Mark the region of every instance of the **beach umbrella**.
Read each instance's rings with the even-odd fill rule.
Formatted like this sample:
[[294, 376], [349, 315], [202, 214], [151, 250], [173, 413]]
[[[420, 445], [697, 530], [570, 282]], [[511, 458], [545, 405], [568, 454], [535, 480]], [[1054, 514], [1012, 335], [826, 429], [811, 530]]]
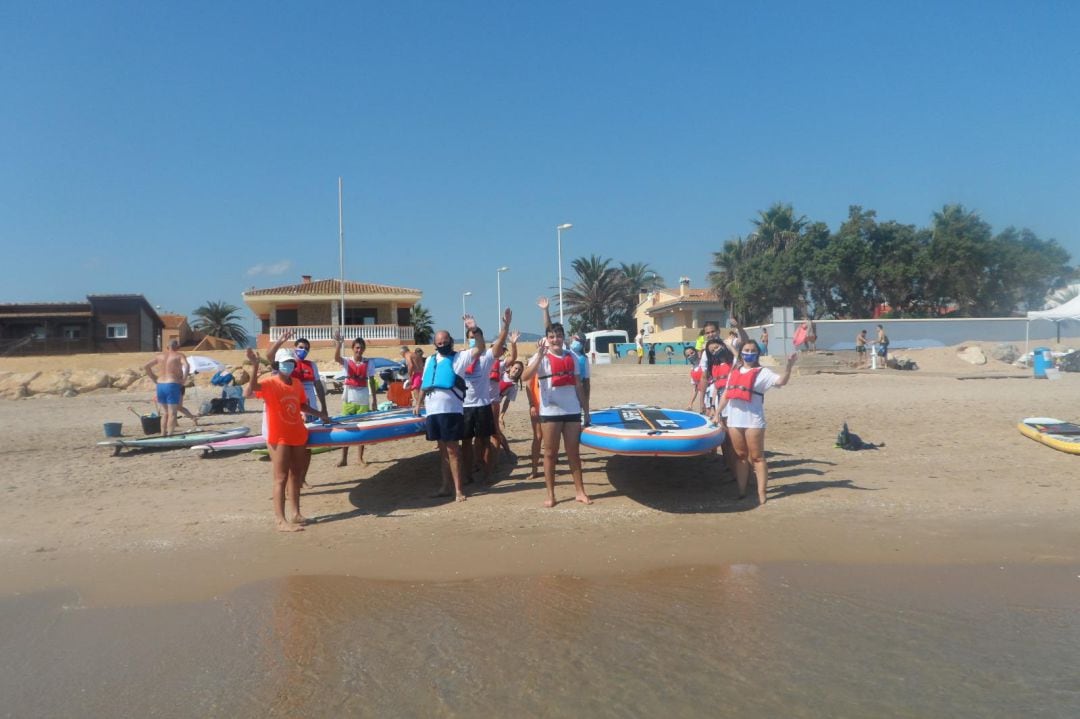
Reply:
[[190, 371], [192, 374], [202, 372], [217, 372], [224, 369], [225, 365], [217, 360], [204, 356], [193, 355], [187, 358]]

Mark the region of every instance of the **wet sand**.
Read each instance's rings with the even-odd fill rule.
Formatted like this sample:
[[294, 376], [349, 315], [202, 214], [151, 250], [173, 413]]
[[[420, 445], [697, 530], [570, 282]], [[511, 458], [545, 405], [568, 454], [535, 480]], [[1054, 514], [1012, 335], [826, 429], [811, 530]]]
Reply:
[[[3, 595], [50, 589], [75, 591], [87, 606], [207, 599], [254, 581], [301, 574], [423, 581], [559, 574], [597, 576], [647, 571], [675, 565], [795, 561], [835, 563], [942, 565], [1003, 563], [1068, 564], [1080, 561], [1079, 459], [1039, 445], [1016, 432], [1017, 419], [1038, 414], [1077, 420], [1080, 377], [1070, 374], [1055, 382], [1018, 378], [1016, 368], [966, 366], [946, 351], [913, 352], [924, 371], [807, 375], [768, 395], [768, 445], [772, 475], [768, 505], [736, 500], [734, 483], [723, 481], [720, 463], [711, 458], [645, 459], [585, 454], [585, 483], [596, 504], [586, 507], [575, 504], [568, 474], [561, 475], [556, 509], [543, 510], [542, 480], [529, 478], [527, 417], [523, 400], [510, 409], [509, 432], [519, 464], [501, 466], [497, 482], [459, 505], [429, 498], [439, 478], [430, 444], [419, 438], [368, 447], [368, 466], [336, 467], [337, 453], [314, 457], [302, 508], [316, 523], [305, 532], [287, 537], [273, 532], [268, 464], [243, 455], [201, 459], [186, 450], [119, 456], [95, 447], [104, 421], [122, 421], [128, 434], [138, 422], [125, 408], [135, 402], [131, 393], [104, 391], [74, 398], [46, 397], [0, 402], [5, 520], [0, 527]], [[620, 365], [595, 369], [593, 406], [630, 401], [682, 408], [689, 396], [685, 367]], [[844, 420], [865, 440], [887, 444], [876, 451], [844, 452], [832, 446]], [[257, 411], [205, 419], [208, 425], [259, 427]]]

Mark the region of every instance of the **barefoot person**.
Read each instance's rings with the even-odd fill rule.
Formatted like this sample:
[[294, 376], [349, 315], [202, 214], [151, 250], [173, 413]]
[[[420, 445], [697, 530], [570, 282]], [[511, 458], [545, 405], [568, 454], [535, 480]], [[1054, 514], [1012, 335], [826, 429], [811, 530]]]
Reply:
[[169, 436], [175, 432], [177, 412], [182, 403], [183, 391], [189, 372], [189, 366], [186, 356], [178, 350], [179, 344], [178, 340], [172, 340], [166, 351], [159, 354], [144, 366], [145, 371], [156, 384], [156, 399], [162, 410], [162, 436]]
[[[307, 402], [303, 387], [293, 376], [297, 361], [294, 349], [280, 348], [274, 357], [278, 370], [260, 381], [258, 377], [259, 358], [255, 350], [248, 348], [247, 356], [252, 365], [252, 373], [245, 393], [246, 397], [256, 396], [264, 401], [267, 446], [272, 463], [274, 512], [278, 531], [289, 532], [302, 531], [307, 521], [300, 511], [300, 491], [310, 463], [310, 453], [306, 447], [308, 434], [303, 415], [307, 413], [318, 416], [325, 421], [329, 419], [325, 412], [311, 407]], [[285, 510], [286, 495], [291, 503], [291, 518], [286, 518]]]
[[768, 478], [768, 470], [764, 452], [765, 432], [766, 425], [763, 405], [764, 393], [774, 387], [784, 386], [789, 381], [798, 353], [792, 353], [788, 358], [783, 375], [779, 375], [770, 369], [759, 365], [760, 348], [756, 341], [751, 340], [743, 344], [741, 351], [741, 365], [732, 370], [730, 378], [714, 415], [714, 422], [725, 428], [732, 442], [737, 459], [736, 476], [740, 499], [745, 496], [751, 465], [756, 476], [759, 504], [765, 504]]
[[[504, 404], [504, 386], [507, 382], [507, 373], [510, 368], [515, 366], [523, 368], [523, 364], [518, 359], [518, 342], [521, 333], [516, 331], [509, 336], [510, 354], [507, 359], [505, 347], [502, 356], [497, 356], [491, 375], [489, 394], [494, 417], [494, 434], [492, 438], [492, 446], [493, 458], [497, 459], [500, 450], [505, 451], [508, 456], [512, 453], [505, 435], [505, 425], [502, 415]], [[514, 386], [516, 380], [509, 383]], [[520, 377], [520, 369], [517, 376]]]
[[[465, 386], [464, 375], [469, 365], [479, 353], [475, 349], [456, 352], [449, 331], [439, 329], [434, 336], [436, 353], [428, 357], [424, 367], [421, 384], [423, 394], [422, 404], [426, 409], [426, 435], [428, 440], [437, 442], [441, 460], [441, 488], [436, 496], [451, 496], [451, 481], [455, 498], [459, 502], [467, 499], [463, 489], [463, 471], [461, 461], [461, 441], [464, 435], [463, 401], [465, 397]], [[418, 404], [413, 412], [419, 417], [422, 407]]]
[[504, 312], [501, 330], [493, 346], [487, 347], [483, 332], [471, 315], [465, 315], [466, 335], [473, 358], [467, 367], [465, 375], [466, 395], [463, 404], [463, 419], [464, 423], [462, 461], [465, 472], [464, 483], [471, 483], [473, 472], [479, 467], [485, 482], [489, 481], [494, 467], [495, 454], [491, 449], [492, 438], [495, 434], [495, 421], [491, 393], [491, 375], [496, 363], [496, 357], [502, 354], [512, 316], [512, 311], [508, 307]]
[[402, 345], [400, 349], [402, 360], [405, 364], [406, 368], [406, 379], [404, 383], [405, 388], [411, 392], [412, 398], [411, 406], [415, 408], [420, 403], [422, 372], [424, 363], [422, 354], [418, 347], [415, 353], [406, 346]]
[[[336, 342], [334, 360], [346, 371], [346, 379], [343, 386], [343, 400], [342, 415], [353, 416], [370, 412], [372, 407], [377, 406], [377, 387], [374, 375], [363, 355], [366, 349], [366, 342], [361, 336], [352, 341], [353, 358], [343, 358], [341, 352], [343, 341], [342, 333], [336, 332], [334, 338]], [[349, 447], [343, 447], [342, 456], [337, 466], [342, 467], [347, 466], [348, 462]], [[361, 465], [366, 465], [364, 457], [364, 444], [358, 447], [358, 457]]]
[[867, 356], [868, 342], [867, 330], [863, 329], [856, 335], [855, 344], [855, 349], [857, 357], [856, 368], [862, 368], [869, 365], [869, 361]]
[[530, 360], [522, 377], [527, 381], [536, 376], [539, 381], [539, 419], [543, 440], [543, 461], [547, 497], [543, 506], [552, 508], [556, 503], [554, 492], [556, 467], [560, 443], [564, 442], [576, 492], [576, 501], [586, 504], [592, 503], [584, 488], [579, 443], [583, 415], [585, 424], [589, 422], [589, 405], [584, 393], [578, 372], [576, 358], [564, 347], [565, 335], [562, 325], [557, 323], [547, 327], [545, 338], [538, 343], [538, 351]]

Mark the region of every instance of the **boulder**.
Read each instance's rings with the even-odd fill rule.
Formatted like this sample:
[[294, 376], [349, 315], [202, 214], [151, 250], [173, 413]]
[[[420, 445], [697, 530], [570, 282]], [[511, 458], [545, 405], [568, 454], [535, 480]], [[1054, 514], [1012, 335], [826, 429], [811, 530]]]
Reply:
[[990, 355], [993, 359], [1009, 364], [1015, 362], [1020, 356], [1019, 349], [1014, 345], [1006, 343], [1002, 343], [995, 346]]
[[978, 346], [966, 346], [960, 348], [957, 354], [958, 358], [973, 365], [984, 365], [988, 362], [986, 356]]
[[59, 395], [71, 389], [72, 386], [68, 379], [68, 371], [55, 371], [51, 372], [43, 373], [27, 384], [27, 390], [31, 395], [46, 394]]
[[156, 390], [156, 383], [147, 376], [143, 376], [130, 384], [126, 389], [131, 392], [152, 393]]
[[5, 375], [0, 381], [0, 397], [11, 399], [16, 399], [24, 397], [28, 395], [27, 385], [39, 376], [41, 372], [30, 372], [26, 373], [5, 373]]
[[142, 376], [140, 373], [130, 369], [123, 370], [123, 371], [112, 379], [112, 387], [119, 389], [125, 389], [129, 387]]
[[110, 386], [112, 379], [108, 374], [103, 371], [94, 369], [89, 369], [85, 370], [77, 370], [73, 372], [68, 379], [74, 391], [78, 393], [83, 393]]

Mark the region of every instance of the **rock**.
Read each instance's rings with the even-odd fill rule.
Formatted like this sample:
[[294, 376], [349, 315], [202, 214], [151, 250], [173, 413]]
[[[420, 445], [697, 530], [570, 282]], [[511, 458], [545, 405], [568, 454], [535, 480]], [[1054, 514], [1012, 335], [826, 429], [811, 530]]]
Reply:
[[69, 398], [78, 396], [78, 392], [73, 389], [66, 389], [60, 393], [62, 397]]
[[41, 372], [29, 372], [27, 373], [5, 373], [5, 375], [0, 381], [0, 397], [11, 399], [15, 399], [26, 397], [29, 393], [27, 389], [27, 385], [39, 376]]
[[153, 393], [156, 389], [156, 383], [147, 376], [143, 376], [134, 381], [126, 389], [129, 391], [134, 392]]
[[110, 386], [112, 379], [109, 375], [100, 370], [90, 369], [85, 370], [77, 370], [73, 372], [68, 379], [74, 391], [78, 393], [82, 393]]
[[987, 362], [987, 358], [980, 348], [976, 346], [967, 346], [960, 348], [957, 354], [958, 358], [973, 365], [985, 365]]
[[34, 395], [43, 394], [48, 394], [59, 395], [73, 388], [68, 379], [68, 371], [55, 371], [42, 374], [27, 384], [27, 389], [29, 393]]
[[995, 346], [990, 355], [993, 359], [1010, 364], [1016, 361], [1020, 355], [1019, 349], [1014, 345], [1006, 343], [1002, 343]]
[[125, 389], [129, 387], [142, 376], [140, 373], [130, 369], [128, 369], [121, 372], [120, 374], [113, 378], [112, 387], [119, 389]]

